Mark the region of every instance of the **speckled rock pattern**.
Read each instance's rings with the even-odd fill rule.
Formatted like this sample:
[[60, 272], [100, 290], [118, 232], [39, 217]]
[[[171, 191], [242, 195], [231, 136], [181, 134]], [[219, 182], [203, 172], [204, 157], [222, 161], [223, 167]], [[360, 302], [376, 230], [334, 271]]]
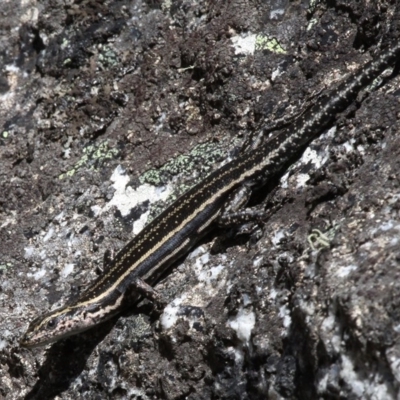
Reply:
[[146, 300], [100, 327], [50, 346], [31, 350], [19, 348], [18, 340], [33, 317], [74, 297], [102, 271], [104, 250], [120, 248], [152, 217], [185, 190], [238, 151], [241, 142], [261, 126], [305, 110], [321, 92], [325, 92], [400, 36], [400, 6], [393, 1], [193, 1], [1, 0], [0, 11], [0, 399], [399, 399], [400, 393], [400, 192], [399, 75], [390, 71], [363, 93], [279, 180], [258, 191], [251, 204], [274, 210], [264, 225], [242, 232], [216, 230], [172, 269], [156, 287], [169, 303], [161, 313]]

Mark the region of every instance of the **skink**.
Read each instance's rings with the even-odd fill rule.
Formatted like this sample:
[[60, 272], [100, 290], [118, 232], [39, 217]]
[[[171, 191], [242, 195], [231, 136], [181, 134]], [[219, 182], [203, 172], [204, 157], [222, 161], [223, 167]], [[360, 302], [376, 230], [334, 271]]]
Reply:
[[395, 62], [400, 54], [400, 43], [383, 53], [379, 58], [368, 63], [338, 86], [336, 90], [328, 96], [324, 96], [307, 112], [296, 120], [292, 126], [252, 149], [242, 153], [236, 158], [215, 171], [180, 197], [151, 222], [110, 261], [104, 274], [97, 279], [78, 299], [33, 320], [21, 341], [21, 346], [32, 347], [49, 343], [86, 330], [110, 318], [118, 312], [128, 288], [132, 290], [147, 289], [151, 293], [150, 285], [154, 285], [169, 266], [191, 248], [216, 222], [229, 199], [242, 188], [250, 189], [257, 183], [264, 182], [281, 172], [334, 118], [336, 114], [342, 111], [350, 104], [361, 89], [370, 83], [384, 70]]

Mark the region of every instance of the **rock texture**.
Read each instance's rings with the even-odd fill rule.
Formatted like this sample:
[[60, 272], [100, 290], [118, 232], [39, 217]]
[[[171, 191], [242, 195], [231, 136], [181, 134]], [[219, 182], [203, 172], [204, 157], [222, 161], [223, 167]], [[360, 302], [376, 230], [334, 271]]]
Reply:
[[271, 210], [269, 219], [258, 229], [242, 233], [214, 231], [156, 286], [169, 303], [161, 314], [145, 301], [102, 326], [50, 346], [31, 350], [19, 348], [18, 340], [33, 317], [75, 296], [101, 272], [104, 250], [121, 248], [140, 227], [175, 197], [237, 151], [241, 142], [259, 127], [306, 109], [316, 96], [333, 88], [345, 75], [357, 69], [400, 35], [398, 5], [388, 1], [329, 2], [279, 1], [188, 1], [3, 0], [0, 5], [0, 322], [0, 399], [397, 399], [400, 395], [400, 192], [399, 77], [389, 72], [363, 93], [281, 178], [259, 192], [251, 203]]

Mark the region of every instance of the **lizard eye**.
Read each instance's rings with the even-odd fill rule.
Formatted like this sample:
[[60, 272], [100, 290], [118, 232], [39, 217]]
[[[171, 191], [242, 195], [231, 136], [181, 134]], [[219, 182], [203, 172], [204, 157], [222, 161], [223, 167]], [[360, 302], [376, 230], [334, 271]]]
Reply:
[[54, 319], [50, 319], [47, 323], [47, 328], [51, 329], [55, 327], [56, 323], [56, 320], [53, 318]]

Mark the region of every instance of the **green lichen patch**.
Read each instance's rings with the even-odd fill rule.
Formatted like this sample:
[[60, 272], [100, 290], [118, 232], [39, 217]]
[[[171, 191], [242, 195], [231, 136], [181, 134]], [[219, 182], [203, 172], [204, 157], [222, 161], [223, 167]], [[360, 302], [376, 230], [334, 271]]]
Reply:
[[223, 145], [214, 143], [203, 143], [194, 147], [190, 153], [186, 155], [180, 155], [164, 164], [160, 169], [151, 169], [144, 173], [139, 179], [141, 183], [148, 183], [157, 186], [163, 185], [165, 184], [179, 174], [186, 177], [193, 174], [194, 170], [200, 177], [211, 171], [215, 162], [221, 161], [226, 156], [226, 150]]
[[84, 168], [91, 170], [97, 169], [107, 161], [113, 158], [118, 154], [118, 150], [109, 146], [108, 141], [104, 141], [98, 145], [93, 144], [88, 146], [83, 149], [83, 154], [81, 158], [77, 161], [73, 167], [64, 174], [59, 175], [59, 179], [62, 179], [67, 176], [70, 177], [74, 175], [79, 169]]
[[5, 263], [0, 263], [0, 271], [6, 271], [8, 269], [12, 268], [13, 264], [9, 262]]
[[286, 54], [285, 50], [280, 44], [276, 38], [267, 36], [265, 35], [260, 34], [256, 36], [255, 49], [258, 50], [268, 50], [274, 53], [281, 54]]
[[120, 62], [119, 58], [115, 52], [108, 46], [103, 44], [99, 44], [97, 47], [98, 53], [99, 51], [98, 58], [98, 62], [104, 69], [115, 66]]

